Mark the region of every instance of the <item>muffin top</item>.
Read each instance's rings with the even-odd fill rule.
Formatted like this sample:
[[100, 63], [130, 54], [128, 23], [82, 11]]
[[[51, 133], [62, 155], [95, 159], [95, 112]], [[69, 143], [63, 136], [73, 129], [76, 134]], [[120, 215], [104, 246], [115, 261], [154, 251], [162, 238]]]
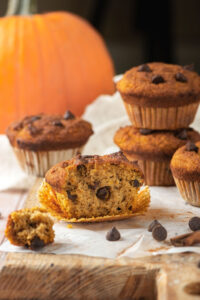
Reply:
[[195, 144], [190, 142], [189, 141], [186, 145], [178, 149], [173, 156], [171, 162], [171, 169], [174, 176], [179, 179], [189, 181], [196, 181], [200, 182], [200, 142], [196, 142]]
[[161, 130], [155, 131], [147, 129], [137, 129], [131, 126], [127, 126], [119, 129], [116, 133], [114, 137], [114, 141], [126, 155], [132, 156], [136, 159], [150, 159], [156, 161], [165, 160], [169, 160], [177, 149], [185, 144], [190, 140], [194, 142], [200, 141], [200, 134], [196, 131], [191, 128], [177, 130], [175, 131], [167, 131]]
[[193, 69], [193, 65], [186, 66], [182, 67], [182, 66], [163, 63], [149, 63], [135, 67], [126, 72], [121, 80], [117, 84], [117, 89], [120, 93], [124, 101], [128, 103], [143, 106], [164, 107], [177, 106], [200, 101], [200, 77]]
[[71, 112], [67, 111], [64, 116], [58, 115], [47, 115], [43, 114], [28, 116], [18, 122], [14, 122], [7, 128], [6, 133], [9, 140], [12, 146], [22, 149], [37, 151], [59, 150], [79, 147], [85, 144], [89, 138], [93, 133], [91, 124], [88, 122], [74, 116]]
[[52, 167], [46, 174], [45, 177], [46, 182], [56, 189], [59, 190], [65, 189], [66, 185], [67, 172], [71, 169], [77, 168], [80, 172], [84, 169], [84, 165], [91, 165], [93, 169], [94, 168], [98, 168], [98, 165], [107, 164], [112, 164], [118, 166], [122, 165], [126, 165], [129, 168], [134, 169], [143, 179], [143, 175], [137, 163], [138, 162], [132, 162], [127, 159], [121, 151], [107, 155], [102, 156], [96, 155], [78, 155], [70, 160], [61, 162]]

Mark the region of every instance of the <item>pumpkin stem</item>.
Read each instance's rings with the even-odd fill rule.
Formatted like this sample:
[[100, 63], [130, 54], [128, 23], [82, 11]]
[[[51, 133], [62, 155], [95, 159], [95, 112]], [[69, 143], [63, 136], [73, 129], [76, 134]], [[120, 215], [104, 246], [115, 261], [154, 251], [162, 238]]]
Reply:
[[8, 0], [8, 5], [7, 9], [6, 16], [19, 15], [28, 15], [36, 13], [37, 9], [37, 0]]

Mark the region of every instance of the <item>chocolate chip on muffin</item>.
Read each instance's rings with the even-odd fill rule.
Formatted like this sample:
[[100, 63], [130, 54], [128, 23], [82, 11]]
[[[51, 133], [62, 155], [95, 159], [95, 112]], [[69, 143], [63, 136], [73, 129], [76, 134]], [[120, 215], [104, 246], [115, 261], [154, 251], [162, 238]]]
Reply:
[[99, 198], [101, 200], [108, 200], [110, 198], [111, 190], [110, 186], [105, 186], [103, 187], [98, 189], [96, 193], [97, 198]]
[[189, 141], [190, 142], [187, 142], [186, 146], [186, 150], [189, 151], [193, 151], [197, 153], [198, 153], [198, 148], [193, 142]]
[[184, 130], [179, 131], [176, 133], [175, 134], [176, 137], [182, 140], [187, 140], [188, 136], [187, 131], [186, 129], [182, 129]]
[[139, 72], [152, 72], [152, 71], [148, 65], [147, 64], [143, 64], [139, 66], [138, 69]]
[[191, 64], [183, 66], [183, 69], [190, 71], [194, 71], [194, 63]]
[[164, 78], [160, 75], [154, 75], [152, 78], [152, 83], [157, 84], [164, 83], [165, 82]]
[[65, 127], [64, 126], [61, 121], [57, 120], [55, 120], [51, 123], [55, 126], [61, 127]]
[[175, 77], [176, 81], [183, 82], [183, 83], [187, 82], [187, 79], [185, 75], [179, 72], [175, 74]]
[[69, 111], [66, 111], [64, 115], [64, 119], [67, 120], [75, 119], [75, 115], [70, 112], [72, 111], [67, 110]]
[[106, 235], [106, 239], [109, 241], [116, 241], [120, 239], [121, 237], [120, 232], [115, 228], [117, 227], [112, 227], [111, 230], [108, 231]]
[[140, 128], [139, 130], [142, 135], [147, 135], [152, 133], [153, 131], [154, 130], [144, 128]]

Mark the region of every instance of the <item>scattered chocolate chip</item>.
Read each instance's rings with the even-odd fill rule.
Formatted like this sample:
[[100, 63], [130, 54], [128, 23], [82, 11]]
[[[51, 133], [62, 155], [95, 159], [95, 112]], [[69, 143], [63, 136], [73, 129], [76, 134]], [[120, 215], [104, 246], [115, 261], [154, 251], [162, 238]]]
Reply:
[[35, 127], [31, 124], [30, 123], [27, 127], [28, 130], [31, 136], [32, 134], [32, 136], [36, 135], [41, 132], [41, 129]]
[[45, 245], [44, 241], [42, 240], [37, 236], [35, 236], [31, 242], [30, 249], [34, 250], [38, 250], [40, 248], [44, 247]]
[[138, 69], [139, 72], [152, 72], [152, 71], [148, 65], [147, 64], [143, 64], [139, 66]]
[[75, 194], [71, 194], [71, 191], [68, 190], [66, 191], [69, 199], [73, 201], [72, 202], [76, 201], [77, 199], [77, 195]]
[[86, 176], [87, 170], [86, 166], [83, 164], [79, 165], [78, 164], [77, 169], [78, 173], [82, 176]]
[[64, 127], [64, 126], [61, 121], [57, 120], [56, 120], [51, 123], [55, 126]]
[[160, 75], [154, 75], [152, 78], [152, 83], [157, 84], [164, 83], [165, 82], [163, 77]]
[[30, 122], [33, 122], [37, 120], [41, 119], [41, 116], [37, 115], [32, 117], [31, 116]]
[[65, 112], [64, 117], [65, 120], [75, 119], [75, 115], [73, 114], [72, 114], [69, 110]]
[[189, 141], [190, 142], [187, 142], [186, 146], [186, 150], [189, 151], [193, 151], [197, 153], [198, 153], [198, 148], [193, 142]]
[[194, 64], [195, 63], [183, 66], [183, 69], [190, 71], [194, 71]]
[[14, 130], [18, 130], [17, 131], [22, 129], [23, 127], [23, 123], [21, 122], [17, 122], [13, 127]]
[[179, 72], [175, 74], [175, 77], [176, 81], [183, 82], [183, 83], [188, 81], [187, 80], [187, 79], [184, 74], [183, 74]]
[[101, 200], [107, 200], [109, 199], [111, 194], [110, 187], [111, 186], [105, 186], [103, 187], [98, 189], [96, 193], [96, 196]]
[[200, 230], [200, 218], [198, 217], [193, 217], [190, 219], [188, 224], [191, 230], [194, 231]]
[[152, 232], [153, 228], [158, 225], [162, 225], [156, 220], [154, 220], [149, 224], [148, 229], [149, 230], [147, 231]]
[[139, 132], [143, 135], [147, 135], [152, 133], [153, 131], [154, 130], [144, 128], [140, 128], [142, 129], [139, 129]]
[[121, 236], [120, 237], [120, 232], [115, 228], [117, 227], [112, 227], [111, 230], [108, 231], [106, 235], [106, 239], [109, 241], [115, 241], [119, 240]]
[[187, 134], [187, 130], [185, 129], [182, 130], [175, 134], [176, 137], [182, 140], [187, 140], [188, 136]]
[[122, 209], [119, 207], [117, 207], [117, 210], [120, 211]]
[[136, 179], [130, 181], [131, 186], [135, 187], [139, 187], [140, 186], [140, 182]]
[[184, 234], [179, 236], [175, 236], [175, 237], [170, 239], [171, 243], [176, 247], [189, 246], [191, 246], [195, 244], [199, 244], [200, 242], [200, 231], [195, 231], [195, 232]]
[[154, 226], [154, 227], [152, 231], [152, 235], [155, 240], [159, 241], [163, 241], [165, 240], [167, 236], [167, 232], [165, 228], [161, 225], [158, 225]]

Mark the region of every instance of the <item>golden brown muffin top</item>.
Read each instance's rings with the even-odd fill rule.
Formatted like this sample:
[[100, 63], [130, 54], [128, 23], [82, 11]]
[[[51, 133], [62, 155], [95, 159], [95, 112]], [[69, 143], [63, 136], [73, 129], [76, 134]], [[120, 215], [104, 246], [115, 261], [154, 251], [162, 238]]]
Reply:
[[175, 177], [182, 180], [191, 181], [196, 181], [200, 182], [200, 142], [197, 142], [194, 144], [189, 143], [182, 147], [177, 150], [173, 156], [171, 162], [171, 169], [174, 177]]
[[84, 120], [75, 117], [72, 113], [68, 111], [64, 116], [58, 115], [49, 115], [41, 114], [32, 116], [28, 116], [18, 122], [14, 122], [7, 128], [6, 133], [9, 140], [12, 146], [17, 148], [35, 151], [56, 150], [60, 150], [79, 147], [85, 144], [89, 138], [93, 133], [92, 127], [90, 123]]
[[155, 131], [147, 129], [137, 129], [131, 126], [127, 126], [119, 129], [116, 133], [114, 137], [114, 141], [125, 154], [133, 155], [137, 159], [150, 159], [156, 161], [165, 160], [169, 160], [177, 149], [185, 144], [190, 140], [195, 142], [200, 140], [200, 134], [196, 131], [191, 128], [177, 130], [175, 131], [165, 131], [163, 130]]
[[86, 164], [93, 165], [94, 169], [95, 168], [99, 165], [106, 164], [106, 163], [110, 164], [119, 165], [125, 165], [129, 168], [134, 169], [143, 179], [143, 175], [137, 163], [138, 162], [131, 162], [125, 157], [121, 151], [119, 152], [108, 155], [101, 156], [97, 155], [78, 155], [70, 160], [61, 162], [52, 167], [46, 174], [45, 177], [46, 182], [54, 188], [59, 191], [60, 190], [65, 189], [66, 185], [67, 171], [67, 169], [75, 168], [84, 166]]
[[183, 67], [182, 66], [163, 63], [156, 63], [154, 62], [135, 67], [126, 72], [121, 80], [117, 84], [117, 89], [120, 93], [124, 101], [137, 105], [142, 106], [164, 107], [177, 106], [200, 101], [200, 76], [192, 70], [192, 65]]

